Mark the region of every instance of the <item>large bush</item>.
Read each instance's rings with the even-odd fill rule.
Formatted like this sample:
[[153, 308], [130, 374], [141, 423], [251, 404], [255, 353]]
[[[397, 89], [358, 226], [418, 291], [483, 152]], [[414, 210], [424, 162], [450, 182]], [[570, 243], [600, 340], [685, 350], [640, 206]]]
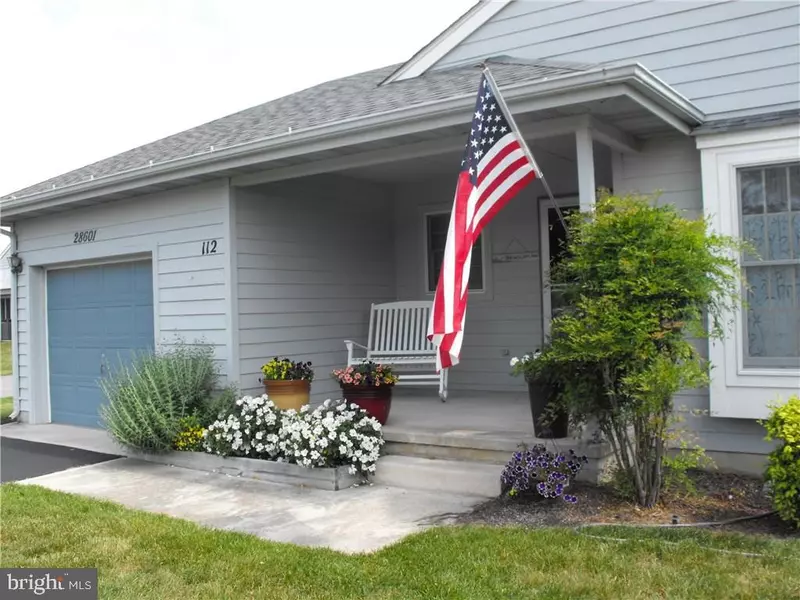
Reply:
[[777, 440], [781, 444], [770, 453], [766, 477], [772, 487], [773, 504], [781, 518], [796, 527], [800, 528], [800, 396], [794, 395], [785, 404], [773, 406], [770, 417], [763, 424], [767, 431], [767, 440]]
[[108, 401], [101, 409], [102, 422], [115, 440], [125, 447], [142, 452], [161, 453], [171, 450], [178, 434], [181, 430], [181, 419], [204, 409], [209, 402], [218, 377], [213, 358], [213, 348], [206, 345], [187, 345], [180, 343], [175, 346], [135, 357], [131, 364], [119, 366], [99, 383]]
[[681, 389], [702, 386], [708, 382], [709, 369], [690, 339], [722, 335], [726, 316], [738, 304], [739, 274], [735, 253], [741, 246], [735, 240], [714, 234], [705, 220], [688, 220], [672, 206], [656, 206], [651, 198], [602, 196], [594, 212], [577, 214], [570, 218], [567, 251], [563, 260], [553, 271], [553, 282], [563, 285], [568, 308], [553, 320], [547, 361], [560, 365], [565, 400], [573, 416], [582, 419], [594, 418], [613, 449], [618, 464], [636, 492], [636, 500], [647, 507], [656, 504], [662, 488], [666, 449], [673, 412], [673, 396]]

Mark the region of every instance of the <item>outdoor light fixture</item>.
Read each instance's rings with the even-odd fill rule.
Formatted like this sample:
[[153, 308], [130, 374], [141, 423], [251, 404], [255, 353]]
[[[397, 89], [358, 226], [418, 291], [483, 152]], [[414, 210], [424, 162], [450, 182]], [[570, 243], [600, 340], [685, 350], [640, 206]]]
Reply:
[[21, 273], [23, 269], [23, 262], [21, 257], [19, 257], [16, 251], [9, 256], [8, 260], [10, 267], [11, 272], [15, 274]]

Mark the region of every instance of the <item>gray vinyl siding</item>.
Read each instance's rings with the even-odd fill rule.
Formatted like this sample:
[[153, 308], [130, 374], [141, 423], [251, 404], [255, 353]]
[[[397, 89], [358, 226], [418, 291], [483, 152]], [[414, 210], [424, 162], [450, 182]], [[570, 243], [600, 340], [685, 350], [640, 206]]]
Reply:
[[[491, 280], [486, 294], [470, 293], [466, 319], [461, 361], [450, 373], [449, 385], [453, 391], [499, 391], [520, 392], [525, 388], [522, 381], [509, 375], [509, 359], [534, 349], [542, 344], [542, 301], [540, 275], [539, 201], [545, 194], [539, 182], [526, 188], [495, 216], [487, 229], [491, 256], [528, 252], [536, 253], [531, 259], [514, 262], [491, 262], [487, 266]], [[453, 176], [445, 174], [429, 181], [406, 184], [395, 188], [395, 262], [398, 300], [432, 299], [432, 294], [427, 294], [425, 277], [426, 251], [424, 221], [426, 213], [451, 210], [454, 190]], [[537, 157], [555, 195], [577, 197], [577, 167], [573, 160], [556, 160], [543, 152]], [[610, 166], [604, 153], [597, 151], [597, 186], [611, 186]]]
[[343, 177], [321, 176], [269, 185], [258, 189], [239, 189], [235, 195], [240, 373], [240, 384], [243, 391], [251, 394], [262, 393], [260, 366], [275, 355], [286, 355], [298, 360], [311, 360], [317, 376], [312, 386], [312, 396], [315, 402], [334, 395], [338, 389], [329, 375], [331, 370], [346, 363], [345, 338], [366, 343], [370, 304], [394, 300], [393, 235], [388, 199], [383, 188]]
[[[154, 331], [157, 345], [169, 346], [179, 337], [190, 343], [201, 339], [214, 346], [215, 358], [225, 382], [230, 343], [224, 271], [227, 254], [226, 217], [228, 209], [228, 187], [226, 179], [213, 183], [70, 210], [66, 212], [19, 221], [16, 225], [20, 255], [24, 257], [25, 269], [17, 276], [18, 368], [21, 418], [26, 421], [32, 399], [32, 377], [41, 382], [45, 363], [40, 349], [46, 349], [46, 327], [38, 322], [32, 327], [39, 339], [31, 340], [31, 319], [44, 319], [44, 269], [66, 264], [99, 263], [118, 260], [130, 255], [152, 258], [154, 282]], [[74, 232], [97, 228], [96, 242], [74, 245]], [[204, 240], [217, 240], [217, 251], [215, 255], [201, 256], [201, 246]], [[35, 391], [37, 406], [46, 405], [46, 390], [37, 384]], [[34, 268], [42, 296], [33, 297], [30, 283]]]
[[439, 61], [434, 68], [440, 68], [493, 56], [508, 55], [530, 59], [548, 59], [600, 64], [638, 61], [695, 103], [711, 118], [745, 115], [800, 107], [800, 5], [795, 1], [755, 1], [707, 2], [661, 1], [611, 2], [596, 0], [566, 2], [516, 1], [504, 8]]
[[[617, 157], [614, 166], [614, 188], [621, 193], [632, 192], [647, 193], [660, 192], [659, 201], [670, 203], [685, 211], [687, 216], [697, 218], [703, 214], [699, 152], [690, 138], [675, 137], [655, 139], [646, 141], [641, 153], [635, 155], [629, 154]], [[697, 416], [681, 412], [685, 417], [682, 425], [696, 434], [696, 442], [708, 451], [717, 452], [736, 452], [760, 454], [769, 452], [771, 446], [763, 440], [765, 430], [754, 421], [716, 417], [709, 414]], [[685, 391], [676, 397], [675, 406], [679, 409], [696, 409], [707, 413], [709, 409], [709, 394], [707, 389]], [[703, 356], [708, 357], [708, 341], [698, 341], [697, 346]]]

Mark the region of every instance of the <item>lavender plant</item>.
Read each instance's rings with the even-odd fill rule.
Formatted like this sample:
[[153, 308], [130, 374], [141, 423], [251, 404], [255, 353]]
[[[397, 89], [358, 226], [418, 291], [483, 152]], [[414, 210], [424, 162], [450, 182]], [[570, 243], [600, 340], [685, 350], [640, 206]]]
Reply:
[[544, 498], [560, 498], [569, 503], [577, 503], [577, 496], [565, 492], [573, 480], [588, 461], [587, 456], [578, 456], [571, 448], [567, 454], [549, 452], [543, 444], [537, 444], [531, 448], [521, 451], [515, 452], [505, 468], [501, 476], [502, 489], [510, 496], [514, 496], [522, 492], [533, 490]]

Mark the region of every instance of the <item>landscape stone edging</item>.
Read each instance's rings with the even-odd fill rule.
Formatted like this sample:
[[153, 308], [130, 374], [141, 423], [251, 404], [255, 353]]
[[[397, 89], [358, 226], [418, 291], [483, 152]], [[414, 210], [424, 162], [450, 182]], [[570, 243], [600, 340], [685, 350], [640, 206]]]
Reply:
[[202, 452], [184, 451], [176, 451], [165, 454], [130, 453], [129, 457], [151, 462], [198, 470], [278, 483], [309, 487], [333, 491], [343, 490], [352, 486], [361, 480], [358, 476], [349, 474], [347, 466], [331, 468], [309, 468], [294, 464], [242, 457], [226, 457]]

